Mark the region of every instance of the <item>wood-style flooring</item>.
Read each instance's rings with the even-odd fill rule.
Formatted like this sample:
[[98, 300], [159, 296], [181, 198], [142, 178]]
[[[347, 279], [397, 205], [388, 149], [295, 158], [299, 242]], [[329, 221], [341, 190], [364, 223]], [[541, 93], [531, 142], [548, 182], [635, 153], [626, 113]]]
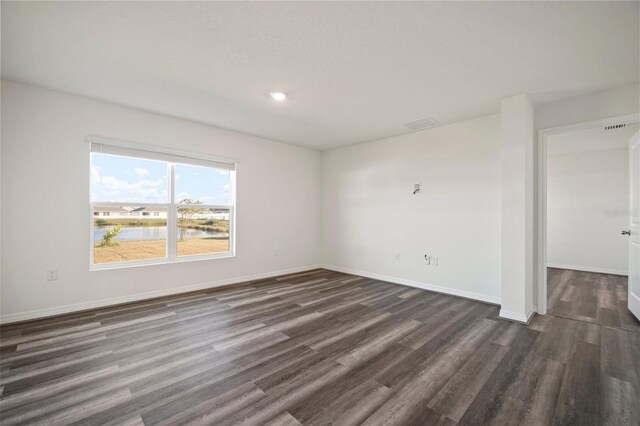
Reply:
[[129, 425], [229, 425], [233, 424], [304, 425], [331, 424], [337, 425], [570, 424], [638, 425], [640, 416], [640, 333], [551, 315], [535, 317], [529, 326], [497, 319], [497, 306], [321, 269], [193, 293], [1, 327], [0, 402], [2, 425], [26, 424]]
[[[627, 277], [623, 276], [552, 268], [548, 268], [547, 309], [547, 314], [599, 324], [605, 326], [640, 332], [640, 323], [630, 312], [627, 308], [628, 303], [627, 294]], [[640, 357], [636, 361], [640, 363]]]

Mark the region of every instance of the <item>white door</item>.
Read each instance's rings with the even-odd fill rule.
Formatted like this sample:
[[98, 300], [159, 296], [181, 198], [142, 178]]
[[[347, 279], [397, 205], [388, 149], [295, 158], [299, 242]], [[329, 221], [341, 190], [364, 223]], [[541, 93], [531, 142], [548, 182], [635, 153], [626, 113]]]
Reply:
[[629, 236], [629, 264], [628, 287], [628, 308], [640, 321], [640, 132], [638, 132], [629, 140], [630, 174], [630, 229], [622, 232]]

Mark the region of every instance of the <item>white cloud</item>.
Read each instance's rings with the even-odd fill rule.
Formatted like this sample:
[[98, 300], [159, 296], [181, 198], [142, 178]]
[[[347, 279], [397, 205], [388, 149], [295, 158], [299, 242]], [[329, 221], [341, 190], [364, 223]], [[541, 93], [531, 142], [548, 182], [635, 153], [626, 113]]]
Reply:
[[134, 173], [140, 177], [144, 177], [145, 175], [149, 174], [149, 171], [146, 169], [139, 167], [138, 167], [134, 169]]
[[94, 183], [99, 183], [101, 180], [100, 168], [92, 164], [91, 167], [91, 181]]
[[125, 201], [136, 202], [140, 201], [149, 202], [166, 202], [167, 196], [167, 190], [161, 187], [167, 185], [163, 178], [152, 180], [140, 180], [134, 183], [112, 176], [102, 176], [98, 167], [92, 166], [91, 170], [93, 191], [96, 201]]
[[157, 187], [161, 185], [165, 184], [162, 179], [157, 179], [153, 180], [142, 180], [137, 183], [144, 186], [154, 187]]

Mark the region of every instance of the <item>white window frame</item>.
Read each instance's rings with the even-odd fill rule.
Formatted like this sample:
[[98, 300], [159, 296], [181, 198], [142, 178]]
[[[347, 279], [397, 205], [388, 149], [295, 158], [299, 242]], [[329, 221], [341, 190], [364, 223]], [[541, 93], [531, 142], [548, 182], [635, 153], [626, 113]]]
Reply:
[[[169, 203], [159, 203], [100, 202], [91, 200], [91, 172], [89, 189], [90, 247], [90, 270], [94, 271], [123, 268], [142, 266], [216, 259], [234, 257], [236, 253], [235, 235], [236, 217], [235, 199], [237, 161], [232, 159], [209, 156], [181, 151], [167, 150], [146, 145], [135, 144], [92, 136], [86, 139], [90, 143], [89, 168], [91, 168], [91, 153], [95, 152], [100, 153], [105, 146], [109, 148], [108, 154], [118, 155], [157, 161], [162, 161], [167, 163]], [[131, 207], [166, 208], [167, 218], [166, 256], [162, 258], [103, 263], [96, 264], [94, 260], [95, 236], [95, 217], [93, 213], [98, 207]], [[229, 211], [229, 250], [221, 252], [177, 256], [178, 208], [218, 209]], [[229, 170], [229, 205], [201, 204], [179, 204], [176, 199], [175, 188], [175, 168], [177, 164], [214, 168]], [[128, 151], [136, 155], [127, 155]]]

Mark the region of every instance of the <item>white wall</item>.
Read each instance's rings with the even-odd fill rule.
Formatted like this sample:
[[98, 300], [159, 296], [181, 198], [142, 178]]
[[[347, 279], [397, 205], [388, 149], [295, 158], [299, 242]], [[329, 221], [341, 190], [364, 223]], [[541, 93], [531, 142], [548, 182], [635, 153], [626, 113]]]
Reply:
[[[500, 287], [500, 115], [492, 115], [411, 134], [323, 152], [322, 159], [323, 203], [323, 260], [331, 268], [381, 277], [407, 284], [437, 289], [499, 303]], [[439, 266], [425, 266], [424, 253], [439, 257]], [[417, 196], [412, 195], [413, 183], [422, 183], [422, 193]]]
[[[637, 129], [637, 124], [623, 129], [605, 131], [600, 128], [549, 136], [548, 141], [547, 184], [547, 262], [549, 266], [572, 269], [627, 275], [628, 255], [628, 238], [621, 235], [621, 230], [628, 228], [629, 220], [628, 213], [629, 207], [628, 140]], [[597, 144], [590, 143], [590, 139], [601, 137], [603, 143]]]
[[[232, 281], [244, 277], [305, 268], [317, 264], [320, 233], [320, 156], [318, 152], [164, 116], [9, 82], [2, 81], [2, 231], [2, 248], [1, 305], [3, 322], [127, 300], [133, 296], [144, 297], [188, 289], [201, 284]], [[237, 256], [233, 258], [89, 272], [89, 146], [83, 139], [89, 134], [177, 149], [235, 158], [239, 160], [237, 183]], [[58, 281], [44, 281], [47, 267], [59, 267]], [[279, 256], [272, 255], [274, 246], [279, 248]]]
[[536, 106], [535, 111], [535, 129], [541, 129], [595, 120], [610, 117], [615, 117], [630, 114], [638, 113], [640, 102], [640, 84], [637, 83], [600, 91], [555, 102]]
[[500, 316], [517, 321], [526, 322], [534, 312], [534, 293], [533, 272], [534, 268], [533, 213], [533, 180], [534, 140], [533, 136], [534, 110], [529, 98], [524, 94], [503, 99], [501, 103], [501, 187], [502, 191], [501, 204], [502, 208], [501, 249], [501, 292], [502, 296]]

